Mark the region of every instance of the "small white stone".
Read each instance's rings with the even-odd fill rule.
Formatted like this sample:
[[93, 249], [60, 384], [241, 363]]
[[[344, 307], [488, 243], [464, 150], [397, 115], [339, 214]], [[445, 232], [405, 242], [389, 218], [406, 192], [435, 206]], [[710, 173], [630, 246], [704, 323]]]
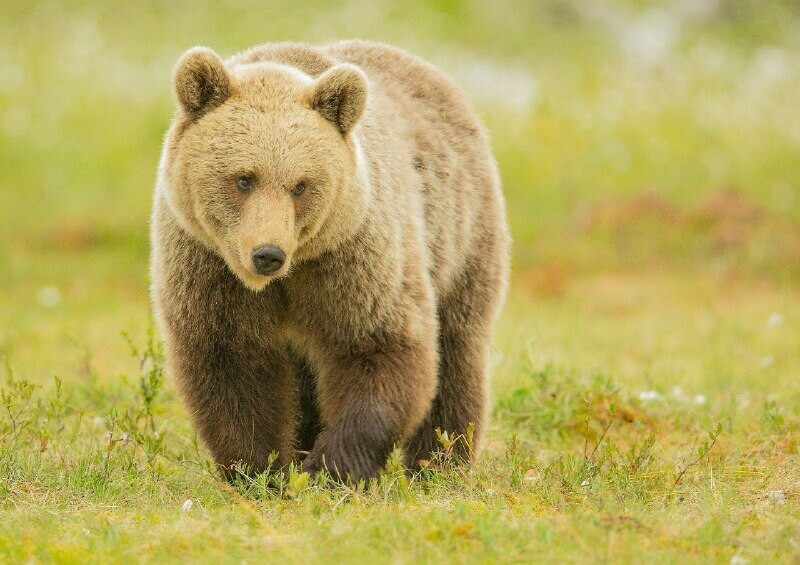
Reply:
[[730, 565], [747, 565], [748, 561], [741, 553], [741, 551], [737, 551], [737, 553], [732, 557], [730, 561]]
[[59, 304], [61, 300], [61, 293], [57, 287], [50, 285], [40, 288], [37, 299], [40, 305], [47, 308], [53, 308]]
[[188, 499], [183, 502], [181, 509], [182, 512], [187, 513], [191, 511], [193, 506], [193, 501], [192, 499]]
[[587, 480], [583, 480], [580, 486], [583, 488], [588, 488], [590, 485], [589, 481]]
[[776, 505], [780, 505], [784, 504], [786, 500], [784, 490], [774, 490], [768, 492], [768, 497], [769, 501]]

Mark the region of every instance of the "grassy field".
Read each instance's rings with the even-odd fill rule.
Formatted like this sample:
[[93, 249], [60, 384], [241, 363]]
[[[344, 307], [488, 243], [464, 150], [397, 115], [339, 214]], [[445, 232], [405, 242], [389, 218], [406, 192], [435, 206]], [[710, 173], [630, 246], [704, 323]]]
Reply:
[[[797, 2], [744, 0], [662, 1], [484, 1], [254, 2], [0, 2], [0, 360], [0, 544], [0, 562], [256, 561], [345, 562], [505, 562], [556, 561], [790, 563], [800, 560], [800, 21]], [[233, 486], [218, 481], [163, 368], [158, 337], [150, 333], [147, 272], [149, 203], [162, 136], [171, 116], [170, 69], [184, 49], [202, 43], [228, 55], [259, 42], [292, 39], [322, 41], [348, 37], [374, 39], [407, 47], [449, 71], [466, 89], [488, 125], [502, 174], [515, 241], [513, 287], [496, 336], [491, 428], [483, 458], [471, 468], [461, 468], [445, 457], [420, 474], [407, 476], [391, 461], [380, 480], [353, 486], [314, 482], [296, 469], [277, 470]]]

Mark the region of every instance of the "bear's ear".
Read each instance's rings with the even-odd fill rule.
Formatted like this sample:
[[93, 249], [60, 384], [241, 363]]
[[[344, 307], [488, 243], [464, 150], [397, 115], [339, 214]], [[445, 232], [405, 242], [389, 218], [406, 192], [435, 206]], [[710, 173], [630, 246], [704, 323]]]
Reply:
[[362, 71], [352, 64], [340, 64], [333, 67], [321, 75], [314, 83], [311, 100], [312, 108], [319, 112], [336, 127], [343, 135], [348, 133], [356, 124], [363, 114], [366, 106], [367, 96], [367, 81]]
[[232, 77], [221, 59], [213, 50], [203, 47], [194, 47], [186, 52], [179, 60], [173, 73], [173, 83], [174, 95], [182, 110], [194, 120], [225, 102], [231, 94], [233, 81]]

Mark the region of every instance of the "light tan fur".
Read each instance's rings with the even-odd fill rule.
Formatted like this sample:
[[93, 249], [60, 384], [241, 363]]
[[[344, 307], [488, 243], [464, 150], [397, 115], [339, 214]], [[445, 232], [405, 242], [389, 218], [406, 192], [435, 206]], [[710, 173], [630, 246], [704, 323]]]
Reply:
[[[393, 444], [405, 446], [409, 464], [437, 449], [435, 427], [462, 434], [472, 422], [479, 439], [487, 410], [489, 342], [507, 285], [509, 240], [498, 176], [483, 128], [457, 88], [436, 69], [405, 52], [381, 44], [347, 41], [318, 47], [292, 43], [263, 45], [224, 61], [205, 47], [189, 50], [177, 64], [172, 82], [179, 110], [166, 138], [155, 192], [152, 231], [153, 302], [167, 345], [169, 370], [175, 377], [202, 437], [223, 469], [241, 460], [255, 472], [263, 469], [273, 449], [283, 464], [309, 451], [303, 466], [314, 471], [324, 467], [343, 476], [370, 477], [380, 471]], [[264, 276], [255, 269], [250, 254], [262, 244], [281, 248], [287, 259], [278, 271]], [[241, 178], [253, 179], [245, 192], [236, 187]]]

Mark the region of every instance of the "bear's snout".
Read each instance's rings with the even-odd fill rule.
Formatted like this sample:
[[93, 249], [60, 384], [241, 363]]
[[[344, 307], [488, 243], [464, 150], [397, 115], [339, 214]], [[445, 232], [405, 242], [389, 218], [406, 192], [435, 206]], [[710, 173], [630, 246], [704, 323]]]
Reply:
[[254, 267], [256, 272], [260, 275], [271, 275], [278, 271], [283, 265], [286, 258], [286, 254], [281, 248], [270, 245], [263, 245], [254, 249], [251, 254]]

